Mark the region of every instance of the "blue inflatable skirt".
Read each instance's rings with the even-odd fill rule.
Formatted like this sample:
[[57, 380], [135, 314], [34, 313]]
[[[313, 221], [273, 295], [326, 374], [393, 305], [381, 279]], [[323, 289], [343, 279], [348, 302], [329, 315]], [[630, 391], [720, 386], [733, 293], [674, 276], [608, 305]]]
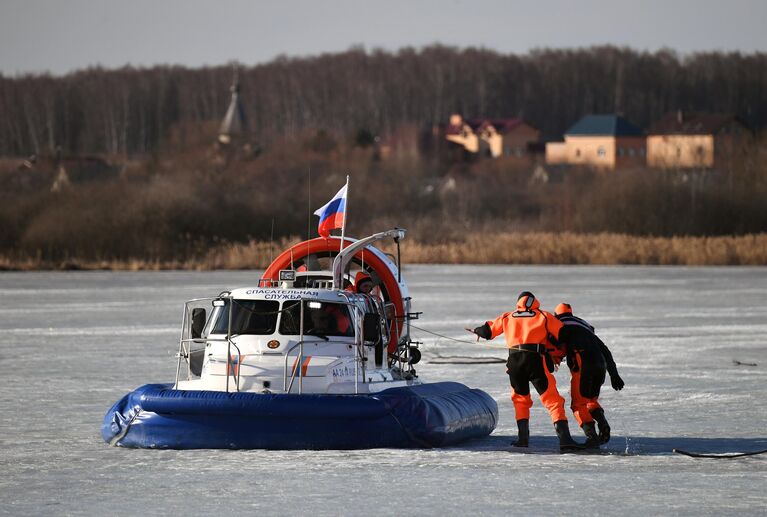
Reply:
[[170, 384], [151, 384], [143, 386], [128, 394], [111, 407], [105, 416], [101, 430], [104, 440], [113, 445], [127, 447], [183, 449], [215, 448], [238, 449], [342, 449], [436, 447], [445, 446], [488, 435], [493, 431], [498, 420], [497, 403], [486, 393], [451, 381], [406, 387], [392, 388], [375, 394], [353, 395], [308, 394], [299, 395], [189, 391], [172, 390]]

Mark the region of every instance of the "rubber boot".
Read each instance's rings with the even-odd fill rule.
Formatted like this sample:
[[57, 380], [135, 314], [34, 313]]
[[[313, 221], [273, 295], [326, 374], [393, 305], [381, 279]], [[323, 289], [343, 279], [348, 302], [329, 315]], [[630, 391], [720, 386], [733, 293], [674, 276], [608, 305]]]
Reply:
[[567, 420], [560, 420], [554, 423], [556, 432], [559, 439], [560, 452], [565, 452], [581, 450], [585, 447], [582, 445], [574, 441], [570, 433]]
[[596, 430], [594, 421], [589, 422], [585, 423], [581, 426], [586, 437], [586, 441], [584, 445], [586, 449], [599, 449], [600, 443], [600, 438]]
[[605, 417], [603, 408], [598, 408], [590, 412], [593, 418], [597, 422], [599, 433], [600, 443], [604, 444], [610, 441], [610, 427]]
[[529, 419], [521, 419], [517, 420], [518, 432], [518, 439], [512, 443], [512, 446], [517, 447], [528, 447], [529, 443]]

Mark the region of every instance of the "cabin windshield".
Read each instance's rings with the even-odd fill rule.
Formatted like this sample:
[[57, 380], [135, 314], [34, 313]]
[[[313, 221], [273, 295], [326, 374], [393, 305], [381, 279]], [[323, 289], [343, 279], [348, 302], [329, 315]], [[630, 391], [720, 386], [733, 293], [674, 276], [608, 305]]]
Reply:
[[[275, 332], [279, 310], [279, 302], [263, 300], [233, 300], [234, 308], [232, 315], [231, 334], [260, 335], [269, 335]], [[225, 300], [225, 305], [214, 312], [215, 322], [211, 334], [227, 334], [229, 320], [230, 300]]]
[[[342, 304], [313, 301], [304, 301], [304, 334], [319, 336], [339, 336], [354, 337], [354, 329], [351, 316], [347, 305]], [[300, 306], [298, 301], [284, 302], [279, 332], [284, 335], [300, 335]]]

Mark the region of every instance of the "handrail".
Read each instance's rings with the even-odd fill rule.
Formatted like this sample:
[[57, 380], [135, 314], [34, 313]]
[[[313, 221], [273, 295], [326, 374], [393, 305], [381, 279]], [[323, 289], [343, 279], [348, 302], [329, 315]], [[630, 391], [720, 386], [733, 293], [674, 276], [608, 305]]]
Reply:
[[[187, 326], [188, 302], [184, 303], [184, 309], [182, 317], [182, 325], [179, 346], [177, 365], [176, 377], [174, 386], [178, 387], [179, 377], [180, 377], [181, 359], [183, 355], [184, 350], [183, 346], [184, 342], [184, 337], [186, 330]], [[188, 371], [187, 378], [190, 376]], [[189, 364], [189, 361], [186, 362]]]
[[[297, 366], [299, 378], [299, 394], [303, 394], [303, 363], [304, 351], [305, 311], [305, 303], [302, 297], [299, 303], [299, 318], [300, 316], [299, 325], [300, 338], [299, 357], [297, 360]], [[295, 376], [296, 368], [291, 375]], [[291, 389], [292, 387], [292, 381], [291, 383]]]
[[[233, 346], [237, 351], [239, 368], [232, 375], [235, 383], [235, 388], [239, 392], [242, 365], [239, 358], [241, 351], [239, 347], [234, 341], [231, 333], [233, 312], [230, 308], [228, 312], [227, 332], [224, 338], [201, 337], [197, 338], [189, 337], [189, 326], [190, 304], [198, 302], [220, 299], [229, 299], [231, 305], [233, 298], [230, 296], [202, 298], [187, 301], [184, 305], [184, 310], [182, 318], [182, 329], [180, 337], [175, 387], [177, 387], [180, 379], [181, 359], [187, 360], [187, 380], [191, 379], [191, 343], [227, 342], [227, 375], [225, 391], [229, 393], [229, 379], [230, 373], [235, 371], [232, 367], [232, 359], [231, 350]], [[300, 298], [300, 340], [286, 351], [283, 375], [283, 388], [286, 393], [290, 393], [297, 374], [299, 378], [299, 393], [303, 393], [303, 358], [304, 354], [303, 345], [307, 343], [324, 343], [318, 339], [305, 339], [304, 332], [305, 304], [312, 299]], [[363, 319], [364, 311], [352, 301], [347, 293], [342, 292], [338, 294], [344, 299], [340, 304], [349, 306], [354, 326], [354, 340], [353, 345], [357, 347], [355, 358], [355, 393], [359, 393], [359, 384], [360, 368], [365, 383], [365, 359]], [[300, 346], [299, 360], [292, 372], [288, 384], [287, 364], [292, 352]]]
[[[299, 367], [298, 363], [291, 373], [291, 381], [289, 386], [288, 384], [287, 365], [291, 352], [297, 347], [303, 344], [322, 343], [326, 341], [308, 339], [310, 340], [301, 340], [297, 342], [291, 347], [286, 351], [284, 364], [283, 383], [283, 390], [288, 394], [292, 388], [292, 385], [295, 378], [296, 373], [300, 367], [302, 369], [302, 363]], [[299, 357], [302, 357], [301, 353]]]
[[[308, 340], [304, 339], [304, 307], [306, 299], [300, 299], [300, 318], [299, 341], [297, 342], [286, 351], [285, 356], [283, 378], [283, 389], [286, 393], [290, 393], [297, 373], [299, 380], [299, 394], [303, 393], [303, 345], [306, 343], [321, 343], [324, 341], [314, 340]], [[344, 297], [345, 301], [342, 305], [346, 305], [351, 308], [353, 315], [353, 322], [360, 322], [354, 325], [354, 344], [357, 348], [355, 355], [355, 393], [358, 393], [359, 363], [362, 363], [363, 373], [363, 384], [364, 382], [364, 362], [361, 357], [364, 341], [364, 336], [357, 331], [361, 328], [361, 320], [358, 315], [363, 311], [351, 301], [346, 293], [338, 293]], [[291, 373], [290, 380], [288, 384], [287, 365], [291, 352], [300, 346], [299, 354], [297, 358], [297, 362]]]
[[228, 354], [227, 359], [227, 394], [228, 392], [228, 387], [229, 371], [236, 371], [236, 374], [233, 374], [234, 379], [236, 386], [236, 391], [239, 392], [240, 390], [240, 378], [242, 366], [242, 356], [240, 348], [230, 339], [226, 339], [229, 341], [229, 347], [234, 346], [239, 354], [237, 354], [238, 360], [238, 366], [236, 369], [232, 367], [231, 358], [231, 354]]
[[[297, 343], [287, 350], [285, 357], [285, 361], [283, 379], [283, 390], [289, 394], [292, 388], [296, 373], [296, 370], [302, 369], [302, 364], [298, 364], [298, 359], [302, 359], [302, 349], [304, 341], [300, 339]], [[287, 376], [287, 365], [290, 354], [295, 348], [301, 346], [301, 352], [297, 358], [297, 362], [291, 374], [290, 384], [288, 387]], [[299, 388], [299, 395], [302, 391], [302, 385]]]
[[364, 343], [364, 313], [361, 308], [357, 307], [356, 305], [352, 305], [353, 312], [356, 312], [356, 320], [360, 323], [355, 326], [355, 345], [357, 349], [355, 356], [355, 363], [359, 363], [359, 367], [355, 365], [355, 393], [359, 393], [358, 382], [360, 368], [361, 370], [363, 384], [365, 383], [366, 365], [366, 359]]
[[190, 342], [195, 343], [220, 342], [224, 342], [228, 340], [225, 338], [204, 338], [200, 337], [202, 338], [186, 338], [182, 340], [182, 341], [186, 343]]
[[[232, 304], [233, 299], [231, 295], [227, 297], [229, 301], [228, 319], [227, 330], [226, 338], [228, 342], [227, 349], [227, 365], [226, 388], [226, 392], [229, 393], [229, 375], [231, 360], [231, 346], [233, 343], [231, 339], [231, 333], [233, 313], [234, 312], [233, 303]], [[239, 387], [239, 381], [238, 383], [238, 389]]]
[[[219, 341], [227, 341], [227, 365], [226, 392], [229, 393], [229, 371], [233, 372], [231, 357], [231, 349], [233, 345], [238, 353], [238, 367], [235, 374], [233, 374], [236, 386], [236, 391], [239, 392], [240, 388], [241, 352], [238, 346], [233, 342], [231, 333], [233, 313], [232, 306], [233, 297], [229, 294], [228, 296], [211, 297], [199, 298], [187, 301], [184, 305], [184, 312], [182, 320], [182, 331], [179, 346], [179, 358], [177, 366], [176, 385], [177, 387], [180, 373], [180, 364], [181, 358], [186, 350], [187, 355], [191, 354], [191, 350], [183, 348], [184, 343], [195, 342], [195, 338], [184, 338], [188, 326], [189, 304], [194, 303], [218, 299], [228, 299], [230, 306], [228, 313], [227, 331], [225, 339], [211, 339], [205, 338], [200, 342]], [[187, 361], [188, 367], [187, 378], [189, 378], [191, 373], [191, 362]]]
[[[191, 343], [202, 344], [206, 344], [210, 342], [225, 342], [226, 338], [181, 338], [181, 345], [178, 360], [177, 373], [175, 386], [177, 386], [180, 379], [180, 364], [182, 359], [185, 359], [187, 363], [187, 371], [186, 380], [191, 380], [191, 360], [190, 360], [192, 353], [191, 347], [182, 345], [188, 345]], [[199, 350], [203, 351], [204, 349]]]
[[[300, 364], [296, 364], [291, 373], [290, 380], [290, 384], [288, 384], [288, 361], [293, 350], [298, 347], [304, 344], [310, 344], [317, 343], [321, 344], [326, 342], [323, 340], [310, 339], [296, 342], [295, 344], [286, 351], [284, 364], [283, 381], [283, 389], [286, 393], [290, 393], [296, 374], [300, 371], [299, 377], [303, 375], [302, 367], [303, 368], [302, 360]], [[303, 356], [300, 352], [296, 359], [303, 357]], [[299, 393], [303, 392], [300, 388]]]
[[[177, 387], [180, 378], [181, 362], [182, 358], [186, 359], [190, 356], [191, 352], [190, 348], [185, 348], [184, 345], [195, 339], [193, 338], [185, 338], [185, 337], [189, 330], [189, 308], [190, 304], [208, 301], [212, 301], [216, 299], [216, 297], [204, 297], [188, 300], [184, 303], [181, 332], [179, 343], [176, 377], [174, 386]], [[187, 380], [189, 380], [191, 373], [191, 362], [187, 360]]]
[[342, 291], [338, 294], [345, 299], [345, 305], [351, 307], [354, 319], [358, 323], [354, 325], [354, 344], [357, 348], [355, 355], [355, 394], [359, 393], [359, 373], [361, 363], [363, 385], [365, 382], [365, 363], [366, 361], [364, 343], [364, 314], [363, 310], [351, 301], [348, 294]]

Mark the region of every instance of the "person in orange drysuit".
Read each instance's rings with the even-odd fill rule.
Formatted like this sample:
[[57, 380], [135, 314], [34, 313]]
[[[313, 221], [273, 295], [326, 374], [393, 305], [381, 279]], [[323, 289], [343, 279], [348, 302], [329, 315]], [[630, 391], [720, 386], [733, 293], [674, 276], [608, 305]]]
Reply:
[[314, 308], [308, 309], [308, 318], [305, 333], [313, 335], [328, 336], [326, 335], [343, 336], [353, 336], [354, 332], [351, 321], [342, 309], [340, 305], [332, 303], [326, 303], [320, 308]]
[[[586, 444], [587, 448], [598, 448], [601, 443], [607, 443], [610, 438], [610, 428], [598, 399], [601, 387], [605, 380], [605, 372], [609, 373], [612, 387], [616, 390], [621, 390], [625, 384], [618, 374], [616, 365], [608, 348], [595, 334], [594, 327], [584, 320], [573, 315], [571, 304], [561, 303], [555, 309], [556, 318], [564, 324], [559, 335], [559, 341], [567, 347], [567, 363], [571, 373], [571, 408], [576, 419], [587, 438]], [[595, 426], [595, 420], [600, 429], [598, 435]]]
[[358, 271], [355, 276], [354, 284], [347, 286], [345, 290], [362, 294], [370, 294], [375, 286], [372, 277], [368, 274], [362, 271]]
[[331, 317], [335, 325], [335, 327], [333, 335], [349, 336], [354, 334], [351, 321], [347, 315], [341, 310], [341, 306], [334, 304], [326, 304], [322, 310]]
[[564, 356], [564, 350], [558, 346], [557, 339], [563, 324], [551, 314], [540, 309], [540, 304], [532, 293], [525, 291], [518, 296], [517, 311], [507, 312], [492, 321], [488, 321], [472, 330], [468, 329], [479, 337], [489, 340], [503, 333], [509, 350], [507, 365], [507, 371], [512, 389], [512, 398], [518, 429], [518, 440], [512, 444], [518, 447], [527, 447], [529, 442], [529, 418], [532, 401], [530, 394], [530, 383], [534, 386], [550, 415], [559, 439], [561, 452], [581, 448], [571, 437], [564, 407], [564, 400], [557, 390], [556, 381], [553, 375], [555, 364], [559, 364]]

